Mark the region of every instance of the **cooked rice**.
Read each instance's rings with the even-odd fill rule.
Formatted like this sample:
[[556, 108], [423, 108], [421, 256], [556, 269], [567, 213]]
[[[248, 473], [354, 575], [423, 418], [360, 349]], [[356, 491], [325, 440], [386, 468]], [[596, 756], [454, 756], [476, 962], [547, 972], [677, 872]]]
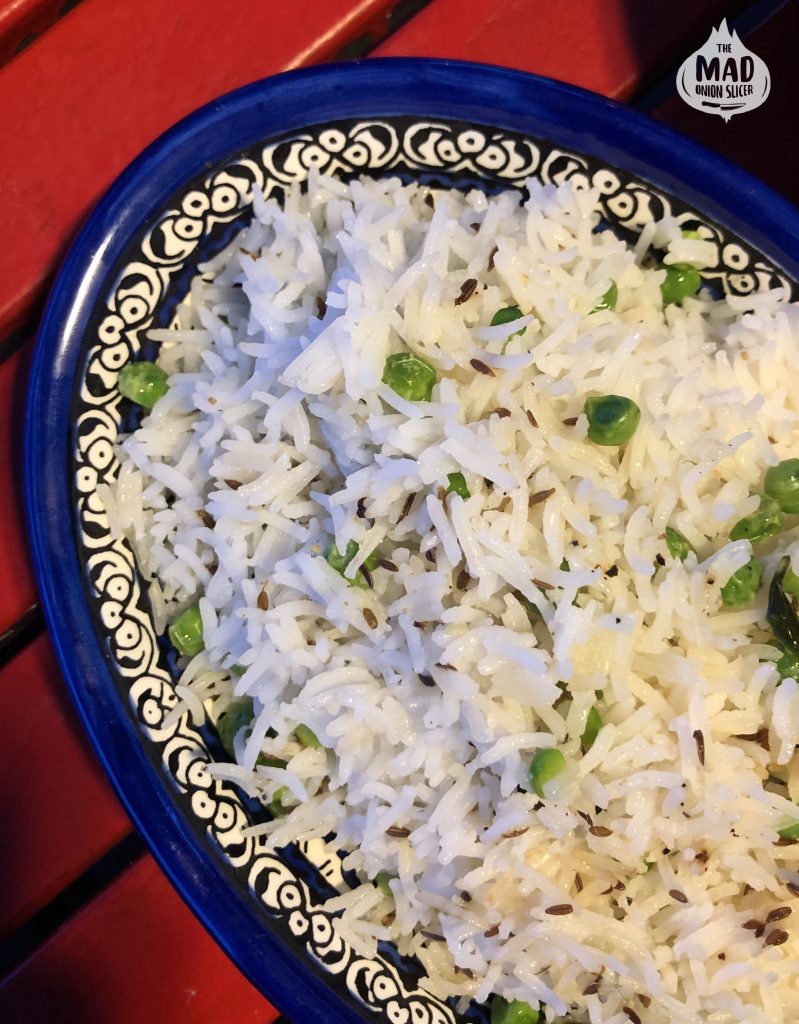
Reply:
[[[122, 445], [119, 480], [102, 494], [116, 530], [130, 538], [161, 626], [199, 598], [206, 647], [186, 665], [176, 711], [196, 717], [202, 700], [217, 719], [234, 695], [252, 695], [256, 718], [236, 739], [237, 766], [212, 768], [267, 803], [283, 785], [300, 801], [290, 814], [254, 827], [274, 846], [333, 833], [364, 884], [337, 897], [342, 933], [366, 954], [384, 937], [422, 960], [433, 992], [484, 1000], [492, 993], [546, 1005], [546, 1018], [624, 1024], [635, 1013], [648, 1024], [794, 1024], [799, 1018], [799, 912], [799, 845], [774, 845], [799, 796], [799, 686], [779, 679], [765, 618], [767, 584], [750, 606], [732, 610], [721, 604], [720, 587], [752, 556], [749, 541], [728, 542], [731, 525], [755, 508], [765, 469], [796, 453], [799, 425], [799, 312], [780, 291], [716, 301], [706, 292], [664, 310], [651, 246], [665, 252], [665, 262], [715, 263], [714, 242], [684, 238], [674, 218], [649, 226], [635, 248], [598, 226], [596, 194], [530, 182], [523, 206], [516, 191], [490, 196], [361, 179], [348, 186], [312, 173], [306, 191], [290, 190], [283, 204], [256, 197], [254, 221], [196, 279], [170, 330], [151, 331], [170, 389]], [[641, 424], [626, 447], [605, 449], [588, 441], [584, 398], [605, 392], [632, 397], [642, 408]], [[388, 354], [410, 349], [437, 367], [438, 381], [430, 402], [407, 402], [380, 381]], [[569, 766], [542, 802], [529, 790], [528, 765], [537, 748], [558, 746]], [[783, 534], [757, 548], [768, 580], [783, 553], [799, 568], [795, 518]], [[678, 528], [698, 551], [682, 564], [665, 551], [664, 527]], [[353, 539], [359, 556], [342, 576], [324, 558], [332, 541], [342, 552]], [[395, 565], [372, 570], [373, 589], [348, 583], [372, 551]], [[583, 755], [580, 738], [595, 703], [605, 725]], [[303, 749], [292, 734], [299, 723], [312, 728], [326, 749]], [[591, 314], [612, 279], [618, 284], [618, 308]], [[494, 312], [514, 304], [525, 319], [489, 327]], [[456, 470], [466, 477], [470, 498], [442, 492]], [[380, 870], [396, 874], [390, 898], [371, 882]], [[262, 751], [289, 760], [286, 769], [255, 764]], [[762, 932], [743, 925], [780, 913]], [[456, 302], [470, 277], [479, 283], [470, 298]], [[522, 598], [536, 605], [541, 617], [528, 617]]]

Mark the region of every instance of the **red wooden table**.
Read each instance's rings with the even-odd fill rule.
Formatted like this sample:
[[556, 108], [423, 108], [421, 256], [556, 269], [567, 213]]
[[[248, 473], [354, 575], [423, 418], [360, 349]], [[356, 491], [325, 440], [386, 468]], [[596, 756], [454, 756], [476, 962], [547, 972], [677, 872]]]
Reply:
[[[279, 1016], [226, 959], [166, 882], [115, 798], [77, 722], [42, 622], [26, 549], [19, 478], [22, 405], [35, 325], [49, 281], [70, 240], [97, 198], [137, 152], [178, 118], [214, 96], [274, 72], [315, 62], [365, 56], [443, 56], [508, 65], [580, 85], [636, 105], [743, 165], [792, 200], [799, 203], [799, 149], [791, 138], [798, 79], [794, 54], [799, 35], [799, 1], [749, 3], [720, 0], [547, 0], [287, 0], [199, 3], [194, 0], [0, 0], [0, 219], [6, 236], [0, 250], [0, 514], [5, 536], [0, 573], [0, 1020], [9, 1024], [126, 1024], [145, 1020], [226, 1023], [275, 1020]], [[771, 69], [772, 93], [761, 109], [723, 121], [688, 108], [675, 94], [675, 70], [724, 16]]]

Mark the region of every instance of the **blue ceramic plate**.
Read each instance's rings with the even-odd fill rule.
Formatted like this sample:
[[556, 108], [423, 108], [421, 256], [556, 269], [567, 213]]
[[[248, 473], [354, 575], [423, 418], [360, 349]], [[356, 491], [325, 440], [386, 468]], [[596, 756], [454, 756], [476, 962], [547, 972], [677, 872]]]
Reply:
[[323, 899], [341, 879], [336, 848], [292, 848], [277, 856], [241, 831], [257, 812], [232, 786], [211, 779], [204, 766], [222, 752], [213, 728], [168, 715], [176, 700], [168, 654], [154, 633], [148, 603], [129, 548], [112, 540], [96, 486], [116, 471], [115, 440], [122, 425], [116, 382], [119, 369], [144, 346], [147, 328], [167, 325], [199, 262], [218, 251], [249, 218], [253, 188], [278, 196], [286, 184], [303, 179], [312, 165], [344, 177], [363, 173], [490, 189], [520, 187], [530, 174], [548, 183], [571, 179], [600, 189], [605, 220], [620, 230], [635, 233], [648, 221], [670, 211], [688, 226], [705, 223], [718, 243], [719, 263], [704, 274], [716, 287], [740, 293], [799, 278], [799, 213], [748, 175], [646, 118], [584, 91], [513, 71], [446, 61], [396, 60], [314, 68], [258, 82], [206, 106], [161, 137], [122, 175], [95, 211], [66, 259], [43, 318], [32, 376], [26, 436], [27, 502], [35, 562], [46, 615], [68, 683], [104, 766], [157, 859], [194, 911], [247, 976], [285, 1012], [302, 1022], [392, 1021], [396, 1024], [485, 1020], [483, 1007], [459, 1014], [424, 991], [420, 968], [386, 947], [374, 961], [359, 956], [336, 935]]

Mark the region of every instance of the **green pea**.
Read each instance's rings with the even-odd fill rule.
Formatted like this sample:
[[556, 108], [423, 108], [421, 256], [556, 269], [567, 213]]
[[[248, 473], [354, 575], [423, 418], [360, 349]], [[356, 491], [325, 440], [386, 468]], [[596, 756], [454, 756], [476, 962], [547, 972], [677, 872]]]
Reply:
[[292, 797], [291, 790], [285, 786], [277, 788], [272, 798], [267, 804], [268, 809], [273, 818], [282, 816], [288, 813], [289, 808], [285, 807], [285, 801]]
[[782, 579], [782, 585], [784, 592], [790, 594], [799, 600], [799, 578], [790, 567], [789, 562]]
[[591, 311], [591, 314], [605, 310], [613, 311], [616, 307], [618, 298], [618, 287], [615, 281], [612, 280], [610, 286], [600, 299], [596, 306]]
[[581, 738], [581, 744], [583, 751], [589, 750], [593, 745], [603, 725], [602, 719], [596, 707], [592, 706], [587, 717], [585, 728]]
[[430, 401], [436, 380], [436, 370], [428, 363], [409, 351], [389, 356], [386, 361], [382, 378], [383, 382], [404, 399], [412, 401]]
[[584, 411], [588, 419], [588, 438], [595, 443], [604, 446], [613, 446], [627, 443], [635, 432], [640, 421], [640, 407], [629, 398], [613, 395], [589, 397], [585, 402]]
[[765, 475], [764, 490], [769, 496], [777, 501], [783, 512], [790, 514], [799, 513], [799, 459], [791, 458], [780, 462], [777, 466], [768, 468]]
[[748, 539], [754, 544], [773, 536], [781, 531], [783, 527], [783, 514], [777, 501], [772, 498], [763, 496], [759, 508], [754, 512], [744, 517], [735, 524], [730, 532], [730, 539], [734, 541]]
[[666, 545], [669, 553], [672, 557], [684, 561], [694, 549], [690, 542], [678, 531], [671, 527], [666, 527], [665, 532]]
[[499, 996], [494, 996], [491, 1003], [490, 1024], [539, 1024], [542, 1018], [540, 1012], [532, 1007], [526, 1002], [519, 1000], [508, 1001]]
[[204, 643], [201, 618], [199, 607], [195, 605], [185, 610], [169, 627], [168, 634], [173, 645], [181, 655], [192, 657], [204, 649]]
[[535, 753], [529, 766], [529, 778], [532, 789], [542, 800], [545, 796], [543, 786], [562, 773], [566, 767], [566, 761], [562, 752], [555, 748], [543, 748]]
[[146, 361], [132, 362], [123, 367], [119, 374], [117, 388], [123, 396], [147, 409], [152, 409], [156, 401], [168, 392], [168, 375], [162, 368], [151, 362]]
[[294, 733], [296, 738], [301, 745], [307, 748], [322, 749], [323, 745], [313, 731], [307, 725], [301, 724], [296, 727]]
[[[343, 576], [347, 567], [358, 552], [359, 546], [355, 541], [349, 540], [344, 555], [339, 551], [335, 543], [331, 544], [325, 556], [328, 563]], [[351, 579], [347, 579], [348, 584], [364, 589], [368, 586], [360, 571]], [[377, 552], [372, 552], [363, 563], [370, 572], [378, 566], [378, 557]]]
[[760, 586], [762, 579], [762, 566], [757, 559], [753, 558], [732, 575], [727, 582], [721, 589], [721, 596], [723, 604], [729, 607], [740, 607], [751, 602]]
[[701, 286], [702, 282], [701, 275], [691, 264], [678, 264], [664, 266], [666, 273], [665, 279], [660, 286], [663, 304], [681, 304], [685, 298], [695, 295]]
[[453, 493], [457, 494], [465, 500], [471, 496], [463, 473], [460, 472], [448, 473], [448, 482], [447, 493]]
[[[491, 326], [496, 326], [509, 323], [522, 317], [523, 315], [518, 305], [500, 309], [495, 313], [491, 320]], [[508, 341], [512, 337], [523, 335], [526, 331], [526, 326], [509, 336]]]
[[234, 739], [241, 729], [251, 724], [254, 717], [254, 708], [252, 698], [248, 697], [235, 698], [219, 718], [217, 724], [217, 731], [221, 742], [230, 756], [234, 756]]
[[[778, 830], [778, 834], [781, 839], [792, 840], [799, 840], [799, 818], [796, 821]], [[797, 809], [797, 813], [799, 813], [799, 809]]]
[[775, 664], [781, 680], [790, 677], [799, 680], [799, 655], [790, 651], [783, 651], [780, 657]]
[[393, 898], [393, 892], [390, 886], [390, 882], [398, 877], [398, 875], [382, 869], [375, 877], [375, 883], [384, 895], [389, 898]]

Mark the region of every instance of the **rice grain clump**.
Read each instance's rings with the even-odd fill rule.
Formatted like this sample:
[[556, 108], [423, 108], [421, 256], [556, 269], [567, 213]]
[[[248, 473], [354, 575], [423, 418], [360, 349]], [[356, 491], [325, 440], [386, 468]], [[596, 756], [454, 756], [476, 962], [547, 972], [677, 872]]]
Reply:
[[314, 175], [283, 202], [256, 198], [254, 221], [197, 277], [170, 330], [151, 331], [169, 387], [122, 446], [119, 479], [102, 493], [115, 529], [132, 542], [160, 629], [195, 607], [183, 672], [175, 716], [209, 709], [232, 758], [210, 768], [262, 800], [274, 817], [250, 828], [274, 846], [333, 833], [363, 884], [332, 901], [344, 936], [367, 955], [385, 938], [424, 962], [430, 989], [445, 996], [524, 1000], [552, 1021], [795, 1024], [799, 1017], [799, 843], [799, 689], [796, 679], [797, 518], [761, 497], [768, 469], [791, 488], [789, 459], [799, 451], [799, 310], [779, 291], [719, 301], [703, 290], [663, 305], [670, 266], [714, 264], [715, 244], [669, 218], [645, 228], [635, 247], [599, 227], [596, 193], [529, 182], [527, 195], [435, 190], [389, 180], [341, 182]]

